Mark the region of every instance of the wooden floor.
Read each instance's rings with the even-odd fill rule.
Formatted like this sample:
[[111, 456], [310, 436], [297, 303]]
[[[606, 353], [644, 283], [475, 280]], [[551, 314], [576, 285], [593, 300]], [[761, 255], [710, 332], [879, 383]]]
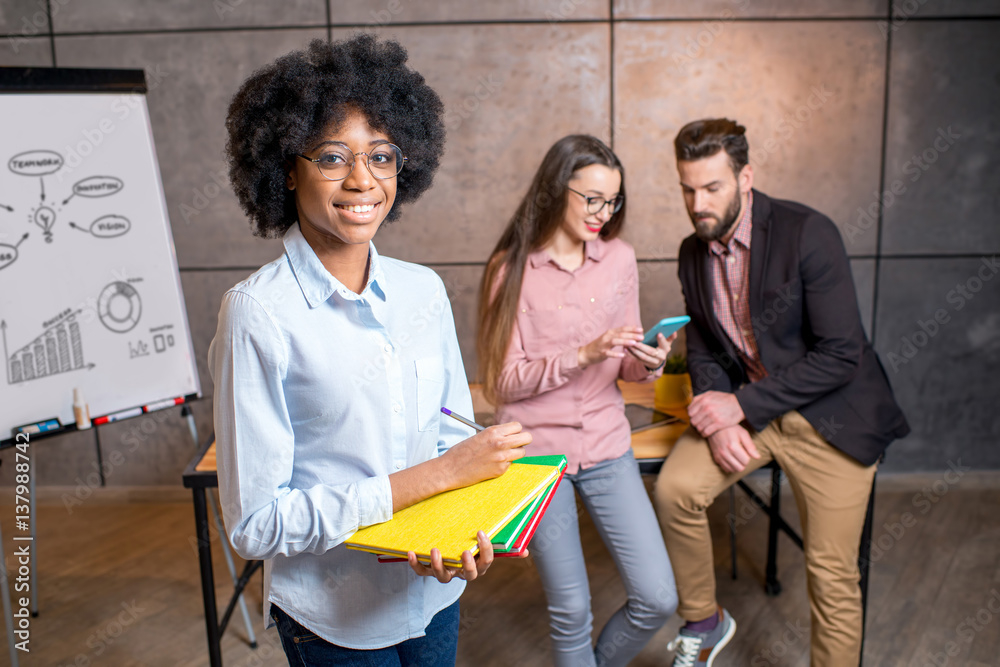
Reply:
[[[21, 666], [103, 665], [208, 666], [191, 504], [183, 503], [83, 504], [69, 512], [61, 504], [41, 506], [38, 517], [40, 617], [31, 621], [31, 655], [22, 654]], [[999, 665], [1000, 659], [1000, 615], [990, 610], [1000, 610], [1000, 475], [966, 477], [951, 485], [941, 478], [927, 478], [926, 495], [910, 481], [880, 486], [876, 509], [875, 538], [865, 665]], [[720, 600], [732, 613], [740, 628], [715, 665], [808, 665], [808, 613], [802, 555], [785, 537], [780, 540], [779, 576], [785, 592], [775, 598], [765, 597], [762, 587], [767, 519], [737, 494], [736, 512], [752, 515], [739, 529], [739, 579], [730, 580], [726, 516], [729, 509], [727, 495], [711, 508]], [[550, 665], [543, 594], [531, 561], [498, 561], [484, 579], [471, 585], [462, 600], [462, 623], [458, 665]], [[222, 643], [226, 667], [286, 664], [274, 631], [262, 630], [260, 574], [255, 576], [247, 595], [260, 646], [255, 652], [247, 646], [241, 617], [236, 614]], [[582, 525], [597, 627], [625, 600], [615, 569], [588, 519]], [[680, 623], [673, 618], [633, 664], [647, 666], [669, 664], [665, 647]], [[0, 513], [8, 571], [16, 569], [11, 552], [14, 513], [5, 488]], [[219, 599], [232, 588], [225, 584], [225, 562], [215, 547]], [[794, 525], [798, 521], [787, 487], [785, 517]], [[0, 636], [0, 666], [7, 663], [6, 641]], [[907, 511], [914, 521], [899, 523]]]

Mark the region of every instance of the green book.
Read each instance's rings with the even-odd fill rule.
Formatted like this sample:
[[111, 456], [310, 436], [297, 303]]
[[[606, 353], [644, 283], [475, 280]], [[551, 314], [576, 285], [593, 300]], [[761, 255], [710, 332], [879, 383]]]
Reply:
[[555, 482], [547, 487], [524, 509], [502, 528], [491, 540], [494, 548], [503, 549], [509, 549], [513, 543], [520, 534], [524, 526], [530, 518], [537, 510], [543, 499], [547, 496]]
[[563, 455], [546, 455], [542, 456], [524, 456], [513, 463], [555, 466], [562, 470], [567, 466], [567, 458]]
[[[521, 533], [524, 527], [538, 509], [543, 500], [549, 495], [555, 483], [554, 481], [524, 509], [502, 528], [491, 540], [494, 547], [503, 550], [508, 550]], [[526, 456], [516, 460], [515, 463], [523, 464], [552, 466], [557, 467], [560, 471], [564, 470], [568, 462], [564, 455], [546, 455], [544, 456]]]

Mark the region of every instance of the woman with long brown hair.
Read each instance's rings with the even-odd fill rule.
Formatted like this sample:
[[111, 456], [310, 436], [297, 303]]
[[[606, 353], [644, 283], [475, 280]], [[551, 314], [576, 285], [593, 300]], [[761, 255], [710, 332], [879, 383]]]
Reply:
[[[486, 396], [497, 404], [497, 420], [519, 422], [532, 432], [531, 454], [566, 454], [568, 461], [567, 473], [537, 531], [531, 549], [547, 597], [555, 665], [624, 665], [634, 658], [677, 607], [677, 598], [671, 567], [658, 524], [631, 451], [630, 430], [616, 380], [645, 381], [659, 376], [673, 337], [658, 336], [658, 347], [643, 345], [639, 314], [637, 265], [633, 248], [618, 237], [625, 221], [625, 171], [615, 154], [594, 136], [572, 135], [559, 140], [546, 154], [528, 190], [490, 257], [480, 290], [478, 352]], [[613, 614], [592, 647], [592, 616], [587, 575], [580, 540], [574, 490], [579, 494], [617, 566], [629, 599]]]

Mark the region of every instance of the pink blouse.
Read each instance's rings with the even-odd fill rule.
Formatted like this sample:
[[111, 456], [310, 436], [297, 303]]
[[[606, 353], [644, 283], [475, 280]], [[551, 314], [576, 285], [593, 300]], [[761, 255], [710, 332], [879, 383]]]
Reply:
[[638, 273], [634, 249], [623, 240], [603, 241], [586, 242], [584, 263], [574, 271], [564, 270], [543, 250], [531, 254], [526, 265], [511, 343], [499, 379], [498, 394], [503, 403], [496, 412], [497, 422], [518, 421], [532, 434], [533, 442], [528, 447], [528, 455], [566, 454], [569, 474], [624, 454], [630, 446], [630, 426], [624, 415], [624, 402], [615, 380], [648, 381], [662, 374], [662, 368], [650, 373], [639, 360], [627, 353], [624, 358], [611, 358], [583, 369], [578, 366], [578, 349], [610, 329], [627, 325], [641, 326], [638, 295]]

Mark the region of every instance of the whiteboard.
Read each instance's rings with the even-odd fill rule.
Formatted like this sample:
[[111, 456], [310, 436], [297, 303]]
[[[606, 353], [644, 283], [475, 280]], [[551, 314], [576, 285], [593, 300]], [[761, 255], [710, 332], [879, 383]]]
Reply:
[[57, 417], [65, 424], [73, 424], [73, 388], [83, 389], [92, 418], [179, 397], [200, 396], [200, 387], [164, 196], [156, 158], [144, 89], [104, 92], [18, 92], [0, 88], [0, 322], [5, 368], [0, 390], [0, 440], [9, 440], [13, 427]]

